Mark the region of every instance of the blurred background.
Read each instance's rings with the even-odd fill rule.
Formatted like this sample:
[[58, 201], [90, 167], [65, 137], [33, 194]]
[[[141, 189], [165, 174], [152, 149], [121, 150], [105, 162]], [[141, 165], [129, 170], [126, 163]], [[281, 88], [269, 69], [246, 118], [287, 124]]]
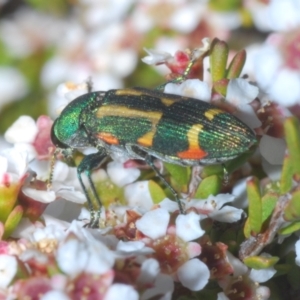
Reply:
[[148, 66], [141, 62], [141, 57], [147, 55], [143, 48], [161, 50], [173, 54], [177, 51], [201, 46], [201, 39], [205, 37], [213, 38], [217, 37], [228, 42], [231, 51], [247, 48], [248, 58], [244, 72], [248, 74], [253, 80], [257, 80], [252, 60], [274, 32], [297, 32], [300, 22], [300, 1], [236, 0], [215, 0], [207, 1], [201, 0], [72, 0], [53, 0], [49, 1], [31, 0], [0, 0], [0, 136], [21, 115], [29, 115], [36, 118], [42, 114], [50, 115], [53, 119], [57, 117], [56, 112], [59, 100], [57, 89], [58, 85], [65, 82], [82, 83], [91, 77], [94, 90], [105, 90], [124, 87], [139, 86], [151, 88], [164, 82], [164, 68]]

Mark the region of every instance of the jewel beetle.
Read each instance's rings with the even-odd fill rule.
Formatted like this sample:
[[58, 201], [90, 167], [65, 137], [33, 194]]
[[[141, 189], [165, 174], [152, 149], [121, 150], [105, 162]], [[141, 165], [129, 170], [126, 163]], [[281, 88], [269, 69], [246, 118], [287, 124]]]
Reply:
[[161, 91], [142, 88], [129, 88], [125, 89], [115, 89], [104, 92], [90, 92], [79, 97], [66, 106], [59, 117], [54, 121], [51, 132], [51, 138], [53, 143], [57, 148], [66, 150], [83, 148], [91, 146], [97, 148], [98, 152], [85, 156], [77, 168], [79, 181], [87, 198], [91, 216], [91, 223], [94, 227], [97, 220], [91, 199], [82, 180], [82, 173], [86, 174], [93, 194], [101, 209], [101, 203], [91, 178], [91, 171], [97, 168], [112, 154], [119, 154], [131, 159], [139, 159], [145, 161], [155, 172], [174, 195], [182, 214], [184, 211], [177, 193], [154, 165], [154, 160], [159, 159], [165, 162], [186, 166], [222, 164], [240, 155], [249, 149], [256, 141], [256, 136], [248, 126], [231, 114], [201, 100], [172, 94], [166, 94]]

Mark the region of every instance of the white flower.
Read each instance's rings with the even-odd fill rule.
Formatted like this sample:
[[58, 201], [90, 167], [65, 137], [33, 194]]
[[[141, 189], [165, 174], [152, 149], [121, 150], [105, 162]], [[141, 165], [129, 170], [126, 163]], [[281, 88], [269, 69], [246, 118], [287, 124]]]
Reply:
[[0, 183], [6, 182], [8, 183], [12, 183], [10, 182], [16, 183], [23, 179], [24, 176], [27, 171], [28, 163], [27, 154], [23, 152], [19, 152], [12, 148], [8, 148], [1, 151], [0, 152]]
[[70, 300], [72, 299], [68, 297], [68, 295], [61, 291], [56, 290], [52, 290], [47, 292], [39, 299], [44, 300], [54, 300], [52, 299], [59, 300]]
[[[152, 283], [153, 286], [148, 289], [142, 294], [141, 299], [142, 300], [152, 299], [156, 296], [157, 296], [161, 297], [158, 299], [165, 300], [171, 300], [172, 298], [172, 294], [174, 290], [174, 282], [171, 276], [164, 274], [158, 274], [155, 279], [154, 283]], [[163, 295], [162, 297], [159, 296]]]
[[161, 237], [165, 235], [166, 233], [170, 218], [170, 216], [169, 212], [164, 209], [160, 208], [159, 208], [145, 213], [140, 219], [136, 221], [136, 225], [137, 229], [147, 236], [153, 239], [156, 239]]
[[255, 86], [251, 84], [246, 80], [242, 78], [236, 78], [234, 79], [230, 79], [227, 87], [226, 100], [238, 107], [244, 104], [248, 104], [252, 102], [258, 95], [259, 91], [258, 87]]
[[248, 270], [248, 268], [244, 263], [234, 256], [228, 251], [226, 251], [226, 253], [228, 261], [232, 267], [233, 269], [233, 275], [236, 276], [240, 276], [246, 274], [246, 273]]
[[145, 284], [148, 283], [152, 283], [158, 274], [159, 276], [160, 269], [159, 264], [157, 260], [153, 258], [149, 258], [144, 261], [143, 262], [141, 266], [141, 272], [138, 278], [138, 282], [141, 283]]
[[296, 63], [296, 55], [293, 49], [296, 47], [298, 41], [299, 31], [284, 34], [271, 34], [264, 46], [260, 50], [253, 61], [255, 76], [258, 83], [264, 91], [269, 94], [270, 99], [283, 106], [288, 107], [299, 103], [300, 95], [300, 76], [299, 67]]
[[59, 266], [63, 272], [74, 277], [80, 273], [83, 272], [99, 274], [103, 274], [108, 271], [113, 267], [114, 261], [114, 256], [110, 250], [106, 246], [100, 242], [96, 240], [91, 238], [87, 241], [82, 241], [75, 237], [70, 237], [66, 238], [68, 239], [60, 245], [57, 251], [56, 258]]
[[232, 206], [222, 206], [226, 203], [234, 201], [234, 196], [227, 194], [220, 194], [216, 196], [211, 195], [205, 200], [193, 199], [186, 204], [186, 208], [194, 207], [201, 213], [205, 219], [206, 216], [221, 222], [226, 222], [230, 223], [238, 221], [241, 217], [243, 213], [243, 209], [238, 209]]
[[0, 90], [0, 96], [1, 94], [0, 103], [0, 110], [6, 104], [12, 101], [15, 101], [21, 98], [27, 94], [28, 90], [28, 88], [27, 83], [25, 78], [17, 69], [10, 67], [6, 67], [0, 66], [0, 83], [1, 81]]
[[35, 121], [32, 117], [24, 115], [18, 118], [7, 130], [4, 136], [7, 141], [11, 143], [30, 143], [34, 142], [35, 139], [38, 132], [38, 128]]
[[153, 205], [153, 203], [151, 195], [148, 186], [148, 181], [139, 181], [125, 186], [124, 191], [125, 199], [126, 197], [129, 206], [142, 208], [146, 210], [150, 210]]
[[247, 196], [246, 189], [247, 178], [243, 178], [235, 183], [234, 188], [233, 186], [232, 194], [235, 198], [233, 201], [234, 206], [237, 208], [239, 208], [244, 209], [248, 207], [248, 200]]
[[128, 300], [137, 300], [139, 299], [139, 295], [135, 289], [132, 286], [120, 283], [115, 283], [109, 287], [103, 299], [104, 300], [119, 300], [120, 298]]
[[259, 93], [259, 89], [255, 86], [250, 84], [249, 82], [244, 79], [240, 78], [231, 79], [228, 84], [226, 96], [226, 101], [235, 106], [238, 110], [234, 115], [240, 119], [251, 128], [256, 128], [261, 126], [261, 121], [257, 117], [253, 109], [249, 104], [257, 97]]
[[203, 101], [208, 102], [211, 100], [211, 90], [209, 86], [206, 82], [201, 81], [197, 79], [188, 79], [190, 80], [186, 80], [182, 83], [181, 84], [169, 83], [165, 86], [164, 92], [167, 93], [179, 95], [199, 99]]
[[282, 168], [283, 161], [286, 149], [286, 144], [284, 140], [280, 138], [275, 138], [267, 135], [263, 135], [260, 141], [259, 145], [259, 149], [262, 156], [263, 157], [262, 164], [263, 169], [267, 174], [269, 178], [275, 181], [280, 179]]
[[287, 31], [299, 27], [300, 23], [300, 17], [299, 13], [300, 9], [300, 4], [298, 0], [284, 0], [286, 1], [278, 0], [271, 0], [269, 7], [269, 16], [271, 28], [275, 31]]
[[273, 268], [275, 267], [271, 267], [267, 268], [258, 270], [252, 269], [250, 272], [249, 276], [254, 282], [258, 282], [260, 283], [268, 281], [271, 277], [272, 278], [277, 271]]
[[148, 49], [144, 48], [144, 50], [150, 55], [143, 58], [142, 59], [143, 62], [149, 65], [154, 65], [161, 64], [166, 62], [170, 59], [172, 59], [172, 55], [169, 53], [162, 51], [152, 49]]
[[117, 185], [118, 187], [122, 187], [137, 180], [139, 178], [140, 174], [141, 173], [139, 169], [135, 168], [124, 168], [124, 164], [120, 162], [114, 161], [111, 162], [107, 164], [107, 173], [113, 183]]
[[146, 247], [144, 243], [140, 241], [130, 241], [124, 242], [120, 240], [117, 244], [116, 248], [116, 252], [117, 251], [123, 255], [121, 256], [129, 256], [141, 254], [149, 254], [154, 252], [152, 248]]
[[190, 260], [185, 263], [178, 269], [177, 274], [178, 278], [182, 284], [184, 286], [193, 291], [197, 291], [203, 289], [208, 282], [210, 276], [210, 272], [207, 266], [202, 262], [198, 259], [195, 258]]
[[10, 284], [17, 272], [17, 266], [18, 268], [17, 259], [13, 256], [12, 256], [4, 254], [0, 254], [0, 288], [4, 289], [5, 288]]
[[117, 245], [116, 249], [117, 251], [130, 252], [138, 251], [145, 247], [145, 244], [141, 241], [132, 241], [124, 242], [121, 240], [120, 240]]
[[267, 135], [263, 135], [260, 141], [259, 148], [262, 156], [271, 164], [280, 164], [282, 165], [285, 152], [286, 148], [286, 144], [284, 140], [280, 138], [275, 138]]
[[205, 232], [201, 227], [200, 224], [200, 216], [194, 212], [189, 213], [185, 215], [181, 214], [176, 218], [176, 235], [180, 237], [182, 239], [187, 242], [198, 238], [202, 236]]
[[167, 198], [163, 199], [159, 204], [159, 208], [160, 207], [166, 210], [171, 213], [174, 212], [179, 209], [178, 204], [176, 201], [173, 201]]
[[192, 3], [186, 2], [183, 6], [179, 8], [170, 16], [169, 23], [170, 27], [183, 33], [187, 34], [194, 30], [197, 26], [199, 23], [199, 21], [204, 10], [204, 6], [200, 5], [198, 4], [200, 3]]
[[35, 242], [39, 242], [39, 241], [47, 239], [60, 241], [61, 240], [65, 237], [65, 232], [56, 225], [58, 224], [51, 224], [43, 228], [36, 228], [31, 237], [31, 240]]

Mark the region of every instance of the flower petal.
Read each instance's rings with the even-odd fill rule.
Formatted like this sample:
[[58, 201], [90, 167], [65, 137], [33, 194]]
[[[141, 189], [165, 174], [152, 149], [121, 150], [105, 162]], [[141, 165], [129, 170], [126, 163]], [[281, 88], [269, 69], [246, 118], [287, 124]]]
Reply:
[[198, 259], [195, 258], [190, 260], [185, 263], [178, 269], [177, 274], [179, 279], [183, 286], [184, 286], [193, 291], [198, 291], [204, 288], [208, 282], [210, 275], [210, 273], [208, 267], [202, 262]]
[[194, 212], [189, 213], [185, 215], [181, 214], [176, 218], [176, 235], [178, 236], [185, 241], [190, 241], [198, 238], [202, 236], [205, 232], [201, 227], [200, 224], [200, 216]]
[[190, 97], [202, 100], [207, 102], [211, 100], [211, 90], [208, 84], [208, 83], [201, 81], [197, 79], [189, 79], [180, 84], [174, 83], [168, 83], [165, 87], [164, 92], [167, 93], [174, 94], [182, 96]]
[[132, 286], [126, 284], [116, 283], [109, 287], [109, 288], [105, 295], [103, 300], [119, 300], [120, 298], [128, 300], [138, 300], [139, 298], [139, 296], [137, 292]]
[[122, 187], [137, 180], [141, 173], [139, 169], [135, 168], [124, 168], [123, 163], [117, 162], [118, 161], [113, 161], [107, 164], [107, 173], [113, 183], [117, 185], [118, 187]]
[[4, 136], [7, 141], [11, 143], [32, 143], [35, 139], [36, 136], [38, 132], [38, 128], [34, 119], [29, 116], [23, 115], [18, 118], [6, 131]]
[[170, 218], [170, 214], [165, 209], [159, 208], [154, 210], [153, 210], [146, 213], [138, 220], [136, 221], [136, 225], [137, 229], [147, 236], [153, 239], [156, 239], [165, 235], [166, 233]]
[[4, 254], [0, 254], [0, 288], [5, 288], [9, 285], [16, 274], [17, 272], [17, 268], [18, 266], [16, 258], [13, 256]]

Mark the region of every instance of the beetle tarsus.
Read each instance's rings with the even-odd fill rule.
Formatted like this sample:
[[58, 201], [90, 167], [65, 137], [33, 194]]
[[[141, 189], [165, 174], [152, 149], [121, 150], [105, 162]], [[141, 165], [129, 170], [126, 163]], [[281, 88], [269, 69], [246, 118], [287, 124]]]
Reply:
[[[78, 178], [82, 188], [86, 196], [89, 210], [91, 214], [91, 222], [86, 226], [93, 228], [98, 227], [101, 211], [102, 206], [103, 206], [91, 177], [91, 171], [100, 167], [107, 157], [107, 155], [104, 149], [101, 151], [88, 155], [83, 158], [77, 169]], [[92, 193], [96, 201], [98, 207], [99, 208], [95, 210], [93, 203], [83, 182], [82, 177], [82, 173], [85, 173], [88, 179]]]

